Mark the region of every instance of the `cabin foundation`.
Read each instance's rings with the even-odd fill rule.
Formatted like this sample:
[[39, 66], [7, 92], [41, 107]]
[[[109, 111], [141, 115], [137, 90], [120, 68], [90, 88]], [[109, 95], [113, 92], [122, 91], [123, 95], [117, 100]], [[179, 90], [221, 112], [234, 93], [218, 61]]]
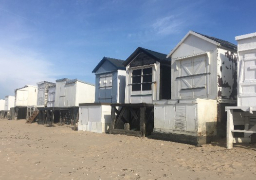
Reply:
[[74, 125], [76, 130], [76, 126], [78, 121], [79, 113], [78, 114], [79, 108], [77, 107], [39, 107], [38, 110], [39, 111], [38, 118], [38, 124], [46, 124], [50, 126], [51, 126], [55, 123], [59, 123], [60, 125], [67, 124]]
[[120, 134], [131, 135], [140, 137], [144, 137], [149, 135], [152, 133], [154, 125], [154, 105], [152, 104], [143, 103], [139, 103], [137, 104], [111, 104], [111, 124], [109, 133], [112, 134]]

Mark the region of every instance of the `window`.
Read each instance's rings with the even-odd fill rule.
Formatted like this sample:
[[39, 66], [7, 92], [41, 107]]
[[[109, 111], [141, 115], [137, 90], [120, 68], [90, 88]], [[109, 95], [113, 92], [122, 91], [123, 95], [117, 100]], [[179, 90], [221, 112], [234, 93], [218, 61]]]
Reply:
[[152, 78], [152, 68], [147, 68], [143, 69], [133, 70], [132, 75], [132, 91], [142, 91], [140, 90], [144, 91], [151, 90]]

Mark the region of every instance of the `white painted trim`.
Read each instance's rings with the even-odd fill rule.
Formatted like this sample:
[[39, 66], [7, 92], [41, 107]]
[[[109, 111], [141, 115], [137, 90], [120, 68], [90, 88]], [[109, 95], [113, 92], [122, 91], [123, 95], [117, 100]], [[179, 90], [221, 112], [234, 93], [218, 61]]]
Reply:
[[192, 31], [189, 31], [185, 36], [178, 44], [173, 50], [172, 48], [172, 50], [167, 56], [167, 58], [170, 58], [171, 56], [178, 48], [186, 39], [189, 35], [193, 35], [206, 41], [218, 46], [220, 46], [220, 44], [206, 37], [196, 33]]
[[256, 32], [254, 33], [252, 33], [238, 36], [235, 37], [235, 40], [240, 40], [248, 38], [252, 38], [256, 37]]
[[198, 56], [207, 55], [205, 54], [209, 55], [208, 54], [207, 52], [202, 52], [204, 53], [200, 53], [188, 56], [181, 57], [173, 58], [172, 60], [176, 61], [183, 60], [185, 59], [194, 57]]

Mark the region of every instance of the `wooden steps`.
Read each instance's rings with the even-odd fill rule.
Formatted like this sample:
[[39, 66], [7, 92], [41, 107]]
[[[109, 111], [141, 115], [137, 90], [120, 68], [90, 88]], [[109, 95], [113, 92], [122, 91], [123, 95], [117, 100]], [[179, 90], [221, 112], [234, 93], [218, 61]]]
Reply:
[[34, 111], [27, 121], [26, 123], [32, 123], [35, 119], [39, 113], [39, 111], [37, 110], [35, 111]]

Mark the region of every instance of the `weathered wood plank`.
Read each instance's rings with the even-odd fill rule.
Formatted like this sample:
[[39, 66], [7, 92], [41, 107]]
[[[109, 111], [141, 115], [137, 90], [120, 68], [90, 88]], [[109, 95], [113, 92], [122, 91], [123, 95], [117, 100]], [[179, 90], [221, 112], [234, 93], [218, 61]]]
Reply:
[[145, 137], [146, 131], [145, 115], [146, 111], [146, 107], [140, 107], [140, 128], [141, 136], [144, 137]]

